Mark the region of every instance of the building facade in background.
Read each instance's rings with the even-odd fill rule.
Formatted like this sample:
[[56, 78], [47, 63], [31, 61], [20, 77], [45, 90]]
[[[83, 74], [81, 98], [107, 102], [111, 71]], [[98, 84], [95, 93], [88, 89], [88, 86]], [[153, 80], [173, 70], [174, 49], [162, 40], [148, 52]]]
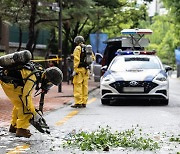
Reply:
[[[13, 52], [17, 50], [19, 46], [19, 29], [18, 27], [14, 25], [10, 25], [0, 20], [0, 52], [12, 53]], [[43, 57], [46, 53], [46, 52], [48, 41], [50, 37], [50, 32], [46, 30], [40, 30], [38, 36], [37, 40], [36, 49], [34, 53], [34, 55], [43, 55]], [[22, 31], [22, 39], [21, 50], [25, 49], [26, 48], [26, 44], [28, 40], [28, 31]]]
[[152, 17], [156, 14], [160, 15], [167, 14], [167, 11], [163, 5], [163, 2], [160, 0], [153, 0], [152, 2], [148, 3], [149, 2], [145, 2], [142, 0], [137, 0], [137, 7], [142, 4], [146, 3], [148, 6], [148, 13], [150, 17]]
[[148, 8], [149, 16], [151, 17], [155, 15], [155, 14], [162, 15], [167, 14], [167, 12], [168, 12], [164, 6], [162, 1], [160, 0], [153, 0], [153, 3], [152, 1], [149, 5], [148, 3]]

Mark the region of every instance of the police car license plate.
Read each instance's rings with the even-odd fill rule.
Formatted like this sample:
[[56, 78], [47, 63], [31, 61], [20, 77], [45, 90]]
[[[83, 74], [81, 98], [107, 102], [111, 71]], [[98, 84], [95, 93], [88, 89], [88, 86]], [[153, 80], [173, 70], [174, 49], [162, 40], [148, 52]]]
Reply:
[[144, 92], [144, 87], [124, 87], [123, 90], [123, 92]]

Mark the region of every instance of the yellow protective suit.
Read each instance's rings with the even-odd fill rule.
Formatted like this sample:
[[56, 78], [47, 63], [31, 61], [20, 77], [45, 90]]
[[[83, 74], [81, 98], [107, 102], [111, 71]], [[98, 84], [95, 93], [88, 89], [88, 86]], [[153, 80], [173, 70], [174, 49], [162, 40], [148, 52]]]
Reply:
[[[26, 81], [24, 80], [24, 86], [22, 86], [14, 87], [14, 84], [8, 83], [6, 83], [0, 80], [1, 85], [4, 91], [14, 106], [13, 109], [12, 113], [12, 117], [11, 124], [17, 128], [21, 128], [26, 129], [28, 128], [30, 124], [29, 121], [36, 113], [34, 105], [32, 101], [32, 91], [35, 85], [36, 78], [34, 74], [33, 73]], [[31, 72], [32, 71], [25, 69], [20, 70], [23, 79], [25, 79], [28, 77]]]
[[74, 59], [74, 70], [77, 74], [75, 75], [73, 79], [74, 89], [74, 94], [75, 104], [87, 104], [88, 96], [88, 84], [89, 74], [89, 70], [83, 67], [80, 67], [78, 68], [80, 61], [81, 50], [81, 46], [76, 46], [76, 47], [73, 53]]

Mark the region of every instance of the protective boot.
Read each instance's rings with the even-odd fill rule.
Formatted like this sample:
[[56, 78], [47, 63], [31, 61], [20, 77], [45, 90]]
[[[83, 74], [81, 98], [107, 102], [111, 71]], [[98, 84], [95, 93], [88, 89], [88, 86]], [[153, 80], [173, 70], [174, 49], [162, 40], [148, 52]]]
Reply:
[[17, 128], [11, 124], [9, 130], [9, 132], [14, 133], [16, 133]]
[[86, 108], [86, 104], [82, 104], [82, 108]]
[[30, 138], [31, 134], [32, 135], [29, 130], [21, 128], [17, 128], [16, 133], [16, 137], [21, 137]]
[[82, 105], [80, 104], [75, 104], [70, 107], [74, 108], [82, 108]]

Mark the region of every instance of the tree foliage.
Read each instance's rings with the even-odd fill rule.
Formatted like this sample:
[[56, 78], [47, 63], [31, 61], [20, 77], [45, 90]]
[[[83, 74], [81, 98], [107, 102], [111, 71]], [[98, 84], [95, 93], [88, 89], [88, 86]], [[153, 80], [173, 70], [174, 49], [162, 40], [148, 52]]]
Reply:
[[[166, 7], [170, 13], [171, 17], [169, 18], [171, 18], [173, 23], [174, 23], [174, 27], [175, 33], [174, 33], [177, 39], [178, 38], [179, 40], [180, 33], [180, 1], [178, 0], [163, 0], [164, 3]], [[180, 46], [180, 41], [179, 41], [178, 46]]]
[[172, 15], [173, 15], [175, 20], [179, 23], [180, 23], [180, 1], [178, 0], [163, 0], [164, 3], [167, 9], [171, 11]]
[[152, 24], [151, 24], [147, 22], [141, 23], [141, 26], [150, 28], [153, 30], [153, 34], [154, 35], [150, 36], [151, 43], [149, 47], [149, 49], [156, 49], [158, 55], [162, 60], [165, 63], [171, 65], [175, 65], [175, 58], [174, 51], [179, 45], [180, 47], [180, 42], [179, 38], [180, 34], [180, 1], [178, 0], [163, 0], [164, 3], [168, 11], [168, 14], [161, 16], [156, 15], [158, 16], [153, 17], [152, 22], [153, 20]]
[[[1, 18], [11, 24], [16, 24], [20, 29], [24, 29], [28, 30], [29, 34], [28, 38], [29, 38], [27, 43], [26, 48], [32, 52], [33, 55], [33, 50], [35, 47], [36, 43], [37, 35], [41, 26], [41, 24], [42, 22], [44, 27], [45, 24], [43, 23], [47, 22], [49, 22], [50, 25], [50, 22], [56, 20], [51, 18], [54, 16], [53, 15], [53, 12], [50, 13], [50, 10], [46, 7], [44, 8], [39, 6], [37, 0], [2, 0], [0, 3], [0, 14]], [[57, 22], [57, 14], [56, 17], [55, 15]], [[42, 1], [40, 2], [45, 2], [43, 1]]]
[[156, 16], [153, 18], [153, 22], [151, 25], [150, 22], [145, 22], [141, 23], [141, 28], [145, 27], [153, 30], [153, 33], [150, 37], [149, 35], [150, 43], [150, 44], [148, 48], [146, 49], [150, 50], [154, 49], [157, 51], [157, 55], [160, 57], [163, 62], [163, 63], [174, 66], [175, 62], [174, 48], [175, 49], [176, 49], [179, 43], [179, 40], [177, 36], [176, 35], [176, 28], [175, 30], [176, 25], [174, 23], [172, 17], [171, 19], [169, 15], [165, 15], [161, 16]]
[[[83, 35], [87, 41], [90, 33], [101, 32], [107, 32], [110, 36], [121, 35], [120, 32], [123, 28], [130, 28], [139, 27], [139, 20], [146, 20], [147, 13], [146, 11], [146, 7], [147, 6], [143, 5], [137, 9], [136, 2], [132, 2], [125, 0], [75, 0], [62, 0], [62, 13], [63, 37], [63, 53], [65, 57], [74, 49], [73, 40], [76, 35]], [[48, 4], [59, 1], [55, 0], [41, 0], [40, 2], [41, 5], [38, 5], [39, 3], [37, 0], [2, 0], [0, 3], [0, 15], [2, 18], [10, 23], [15, 23], [21, 28], [28, 29], [29, 33], [29, 39], [27, 43], [27, 49], [32, 50], [35, 45], [36, 35], [39, 30], [44, 27], [49, 27], [50, 29], [54, 27], [58, 28], [58, 12], [51, 10]]]

